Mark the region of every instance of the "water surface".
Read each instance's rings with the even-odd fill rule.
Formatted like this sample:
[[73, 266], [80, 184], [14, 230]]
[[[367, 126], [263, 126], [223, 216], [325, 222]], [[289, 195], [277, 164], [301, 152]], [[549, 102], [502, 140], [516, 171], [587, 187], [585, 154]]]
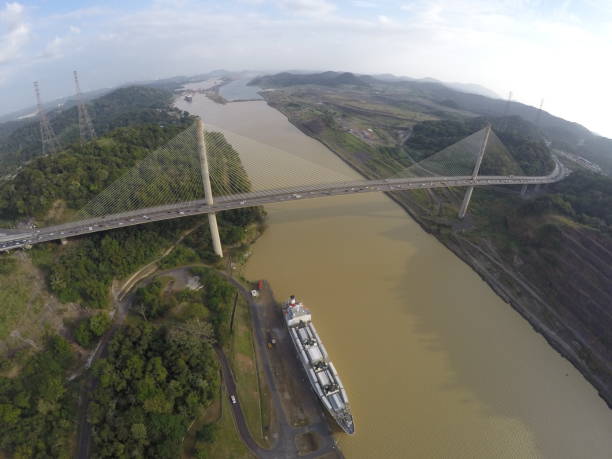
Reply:
[[[421, 228], [396, 204], [383, 194], [364, 194], [267, 205], [269, 228], [256, 244], [244, 274], [249, 279], [268, 278], [280, 300], [294, 293], [312, 310], [315, 323], [346, 387], [356, 421], [356, 435], [337, 435], [346, 458], [612, 458], [612, 413], [589, 383], [465, 264]], [[318, 142], [299, 132], [284, 116], [261, 101], [218, 105], [198, 94], [191, 105], [179, 100], [179, 107], [204, 117], [206, 122], [227, 130], [226, 135], [243, 156], [265, 154], [272, 146], [326, 169], [330, 177], [357, 177], [356, 173]], [[257, 167], [248, 167], [251, 175], [262, 173]], [[285, 166], [275, 173], [286, 174]]]

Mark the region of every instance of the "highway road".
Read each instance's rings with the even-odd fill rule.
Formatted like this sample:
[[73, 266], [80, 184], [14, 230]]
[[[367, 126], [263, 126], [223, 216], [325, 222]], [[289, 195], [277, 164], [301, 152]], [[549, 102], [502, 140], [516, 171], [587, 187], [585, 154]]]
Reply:
[[470, 176], [440, 177], [419, 177], [387, 179], [363, 180], [331, 184], [303, 186], [253, 192], [236, 195], [217, 197], [213, 205], [208, 205], [205, 199], [142, 209], [84, 220], [20, 232], [13, 230], [0, 235], [0, 252], [44, 242], [72, 237], [90, 233], [160, 221], [233, 209], [257, 206], [294, 200], [316, 198], [349, 194], [373, 192], [393, 192], [405, 190], [456, 187], [471, 187], [501, 185], [533, 185], [557, 182], [569, 175], [569, 171], [555, 158], [555, 167], [552, 173], [546, 176], [479, 176], [474, 179]]

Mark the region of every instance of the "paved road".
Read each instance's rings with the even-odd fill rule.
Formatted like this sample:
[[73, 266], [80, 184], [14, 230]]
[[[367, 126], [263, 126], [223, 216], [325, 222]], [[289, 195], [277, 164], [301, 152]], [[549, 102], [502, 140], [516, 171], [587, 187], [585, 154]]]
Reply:
[[[260, 308], [248, 290], [239, 282], [229, 275], [222, 273], [241, 293], [248, 303], [250, 309], [253, 326], [255, 343], [260, 364], [267, 381], [278, 426], [278, 435], [276, 444], [270, 449], [264, 449], [258, 446], [251, 437], [238, 404], [232, 405], [233, 411], [240, 435], [251, 451], [259, 457], [266, 458], [314, 458], [325, 454], [332, 453], [338, 458], [343, 458], [342, 453], [338, 450], [329, 428], [322, 416], [316, 423], [301, 427], [294, 427], [289, 420], [283, 406], [281, 399], [281, 392], [277, 386], [269, 353], [266, 344], [266, 338], [260, 314]], [[319, 449], [311, 453], [300, 456], [295, 442], [296, 435], [309, 432], [318, 433]], [[231, 381], [232, 386], [226, 385], [230, 394], [236, 394], [233, 378], [228, 378], [227, 381]], [[320, 406], [318, 401], [312, 397], [316, 406]], [[296, 373], [291, 376], [296, 377], [301, 373]]]
[[[219, 347], [214, 346], [221, 366], [223, 382], [225, 386], [229, 400], [232, 412], [238, 432], [242, 440], [251, 451], [258, 457], [276, 457], [269, 455], [270, 451], [263, 449], [255, 442], [248, 429], [247, 423], [239, 401], [237, 397], [237, 391], [236, 384], [228, 360], [224, 353]], [[232, 395], [235, 397], [236, 403], [231, 400]]]
[[289, 188], [254, 192], [216, 198], [214, 205], [208, 205], [205, 200], [200, 200], [143, 209], [54, 226], [15, 233], [7, 231], [0, 235], [0, 252], [39, 243], [135, 225], [221, 211], [262, 205], [293, 200], [371, 192], [392, 192], [404, 190], [455, 187], [469, 187], [499, 185], [521, 185], [552, 183], [562, 180], [570, 173], [559, 161], [555, 159], [555, 167], [552, 173], [546, 176], [535, 177], [523, 176], [478, 176], [475, 180], [471, 176], [453, 177], [427, 177], [369, 180], [363, 180], [325, 185], [302, 186]]

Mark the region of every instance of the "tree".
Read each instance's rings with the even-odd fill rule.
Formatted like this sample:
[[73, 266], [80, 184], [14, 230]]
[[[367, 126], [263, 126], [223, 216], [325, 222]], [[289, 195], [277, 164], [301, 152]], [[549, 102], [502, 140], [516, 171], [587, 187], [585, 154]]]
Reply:
[[94, 335], [98, 337], [102, 336], [108, 329], [110, 325], [111, 321], [109, 315], [103, 312], [101, 312], [93, 316], [89, 320], [89, 328]]

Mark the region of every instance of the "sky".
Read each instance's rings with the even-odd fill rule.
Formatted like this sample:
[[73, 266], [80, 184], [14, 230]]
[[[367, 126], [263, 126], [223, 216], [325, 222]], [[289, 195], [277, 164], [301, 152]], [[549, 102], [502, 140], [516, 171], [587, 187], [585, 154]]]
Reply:
[[43, 99], [50, 100], [73, 93], [72, 70], [78, 69], [82, 91], [114, 86], [130, 81], [203, 73], [215, 69], [272, 71], [289, 69], [349, 71], [363, 73], [390, 73], [418, 78], [431, 77], [445, 81], [482, 84], [505, 99], [512, 90], [514, 100], [538, 107], [543, 98], [545, 111], [579, 123], [599, 134], [612, 138], [612, 123], [607, 111], [612, 105], [612, 0], [313, 0], [227, 0], [217, 1], [171, 0], [52, 0], [0, 2], [0, 114], [31, 106], [35, 101], [31, 82], [39, 80]]

